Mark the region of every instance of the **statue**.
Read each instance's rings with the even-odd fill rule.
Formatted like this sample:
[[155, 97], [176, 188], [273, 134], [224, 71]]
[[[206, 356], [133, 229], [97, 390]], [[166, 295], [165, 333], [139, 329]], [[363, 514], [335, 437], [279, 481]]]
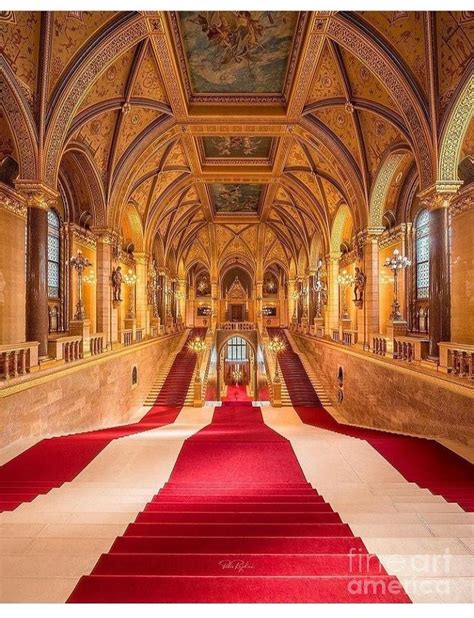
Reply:
[[119, 266], [113, 270], [112, 275], [113, 297], [113, 302], [122, 302], [121, 294], [122, 276], [121, 271], [121, 267]]
[[363, 272], [356, 266], [354, 276], [354, 303], [358, 308], [362, 308], [363, 304], [363, 295], [365, 286], [366, 278]]
[[324, 271], [324, 267], [321, 258], [318, 262], [318, 267], [317, 267], [314, 285], [314, 291], [316, 294], [316, 313], [315, 317], [319, 319], [322, 317], [322, 307], [327, 304], [327, 287], [323, 277]]

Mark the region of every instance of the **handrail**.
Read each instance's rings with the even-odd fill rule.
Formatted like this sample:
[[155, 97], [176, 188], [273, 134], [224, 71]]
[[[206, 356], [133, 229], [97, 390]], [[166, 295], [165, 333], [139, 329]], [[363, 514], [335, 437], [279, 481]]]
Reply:
[[219, 328], [223, 330], [254, 330], [256, 327], [255, 323], [251, 322], [244, 321], [240, 322], [234, 322], [229, 321], [220, 323]]
[[474, 345], [468, 344], [461, 344], [453, 342], [439, 342], [440, 355], [439, 360], [439, 367], [440, 371], [463, 378], [474, 379]]
[[0, 345], [0, 379], [5, 380], [27, 374], [34, 368], [38, 366], [38, 352], [39, 342], [26, 342], [15, 344], [4, 344]]

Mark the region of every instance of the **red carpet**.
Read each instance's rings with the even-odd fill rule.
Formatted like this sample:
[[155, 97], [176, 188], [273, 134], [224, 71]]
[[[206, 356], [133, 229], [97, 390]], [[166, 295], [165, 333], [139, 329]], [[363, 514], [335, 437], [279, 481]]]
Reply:
[[[188, 352], [186, 345], [177, 355], [154, 406], [149, 411], [139, 422], [128, 425], [81, 433], [43, 440], [0, 467], [0, 511], [12, 511], [21, 503], [31, 501], [40, 494], [48, 493], [52, 489], [72, 480], [113, 440], [163, 426], [174, 422], [182, 407], [195, 365], [195, 354]], [[205, 336], [205, 329], [193, 329], [187, 340], [196, 336]]]
[[279, 355], [279, 362], [291, 399], [296, 411], [304, 423], [365, 440], [371, 444], [381, 455], [409, 481], [445, 498], [449, 502], [456, 502], [466, 511], [474, 511], [474, 468], [469, 462], [433, 440], [393, 434], [383, 431], [352, 427], [338, 423], [323, 407], [315, 392], [298, 355], [293, 351], [283, 330], [268, 328], [270, 336], [278, 335], [286, 341], [287, 349]]
[[185, 442], [168, 482], [114, 543], [109, 553], [102, 555], [91, 574], [81, 578], [68, 602], [200, 602], [207, 603], [260, 602], [410, 602], [397, 579], [388, 575], [376, 556], [369, 555], [363, 543], [306, 481], [289, 442], [264, 424], [260, 410], [249, 403], [228, 401], [215, 411], [212, 423]]

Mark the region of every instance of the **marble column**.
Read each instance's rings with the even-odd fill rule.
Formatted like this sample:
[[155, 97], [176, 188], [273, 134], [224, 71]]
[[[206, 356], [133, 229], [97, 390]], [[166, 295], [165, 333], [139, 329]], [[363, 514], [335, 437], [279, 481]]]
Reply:
[[211, 321], [211, 327], [213, 332], [217, 328], [218, 320], [220, 319], [219, 315], [219, 289], [217, 281], [211, 281], [211, 308], [212, 312]]
[[103, 231], [97, 231], [96, 259], [97, 263], [96, 268], [96, 325], [97, 331], [103, 334], [108, 347], [112, 341], [116, 341], [118, 337], [118, 333], [113, 338], [112, 323], [112, 286], [111, 282], [112, 266], [112, 245], [114, 238], [113, 232]]
[[339, 328], [339, 287], [337, 279], [339, 274], [339, 266], [340, 252], [331, 252], [327, 257], [328, 289], [327, 317], [326, 328], [333, 329]]
[[365, 333], [365, 337], [359, 332], [365, 342], [370, 343], [372, 335], [380, 334], [379, 299], [379, 251], [378, 238], [381, 232], [378, 230], [375, 232], [369, 233], [364, 244], [364, 273], [366, 277], [364, 295], [364, 301], [363, 312], [364, 316], [363, 323]]
[[289, 318], [288, 323], [290, 324], [297, 320], [297, 299], [294, 298], [294, 293], [297, 288], [295, 279], [288, 279], [288, 308]]
[[27, 212], [23, 199], [13, 191], [5, 187], [0, 192], [0, 344], [20, 343], [25, 341], [25, 231]]
[[262, 313], [263, 305], [263, 281], [257, 281], [256, 284], [257, 314], [257, 328], [261, 334], [263, 333], [264, 327], [264, 317]]
[[26, 288], [26, 335], [28, 341], [39, 341], [38, 353], [40, 358], [47, 356], [47, 347], [49, 326], [48, 321], [48, 271], [47, 264], [48, 222], [47, 214], [49, 209], [45, 202], [39, 200], [29, 204], [28, 213], [27, 258], [27, 278], [28, 284]]
[[148, 282], [148, 257], [145, 253], [137, 252], [134, 255], [136, 262], [136, 274], [137, 278], [136, 289], [136, 299], [135, 313], [138, 324], [140, 328], [144, 329], [143, 335], [147, 337], [150, 333], [150, 314], [148, 306], [147, 286]]
[[430, 286], [429, 345], [429, 357], [434, 358], [439, 357], [438, 343], [442, 341], [450, 341], [450, 310], [451, 306], [450, 291], [450, 254], [449, 231], [449, 205], [453, 195], [433, 192], [422, 201], [429, 208], [430, 214]]

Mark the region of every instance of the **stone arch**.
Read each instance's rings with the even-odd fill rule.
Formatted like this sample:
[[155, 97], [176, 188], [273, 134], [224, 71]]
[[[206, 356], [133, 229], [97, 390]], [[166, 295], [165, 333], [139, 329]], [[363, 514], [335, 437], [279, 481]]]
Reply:
[[400, 111], [410, 132], [420, 176], [420, 185], [422, 189], [430, 187], [434, 180], [435, 172], [433, 165], [433, 147], [429, 124], [424, 112], [421, 97], [412, 86], [404, 70], [401, 70], [401, 65], [386, 52], [377, 37], [372, 34], [365, 34], [365, 29], [358, 23], [358, 18], [346, 13], [338, 13], [330, 18], [326, 32], [327, 36], [349, 51], [375, 75], [384, 85], [391, 97], [398, 103]]
[[340, 254], [340, 248], [343, 238], [344, 229], [349, 218], [352, 220], [352, 213], [347, 204], [341, 204], [335, 216], [331, 230], [331, 238], [330, 247], [331, 253]]
[[63, 162], [67, 154], [72, 154], [74, 158], [74, 163], [81, 175], [81, 182], [86, 183], [91, 200], [90, 209], [93, 215], [93, 226], [101, 228], [106, 226], [106, 204], [104, 188], [100, 175], [92, 155], [85, 145], [77, 142], [71, 142], [67, 147], [60, 161]]
[[382, 221], [386, 199], [393, 179], [397, 171], [401, 165], [411, 154], [405, 151], [396, 151], [390, 153], [383, 161], [379, 169], [371, 191], [369, 209], [369, 219], [368, 226], [369, 230], [382, 230], [384, 226]]
[[141, 40], [147, 36], [147, 25], [143, 16], [139, 14], [133, 14], [130, 18], [119, 24], [95, 44], [91, 44], [82, 61], [72, 68], [61, 89], [56, 93], [54, 111], [50, 121], [45, 143], [45, 149], [44, 178], [48, 185], [55, 187], [63, 147], [67, 134], [68, 129], [83, 99], [94, 82], [124, 51], [133, 47]]
[[321, 256], [322, 250], [322, 240], [321, 235], [317, 232], [315, 232], [312, 237], [310, 243], [310, 250], [309, 265], [310, 269], [316, 268], [318, 260]]
[[134, 246], [134, 251], [143, 252], [143, 230], [141, 218], [138, 212], [133, 204], [129, 203], [126, 208], [123, 216], [121, 228], [124, 242], [132, 242]]
[[234, 337], [238, 336], [245, 340], [252, 350], [254, 358], [254, 400], [258, 400], [258, 374], [257, 351], [257, 344], [247, 335], [245, 331], [230, 331], [226, 334], [218, 342], [216, 350], [217, 351], [216, 376], [217, 377], [216, 384], [217, 397], [220, 401], [220, 382], [221, 378], [220, 371], [220, 357], [223, 350], [228, 341]]
[[460, 156], [461, 148], [471, 120], [474, 116], [474, 76], [472, 73], [460, 93], [453, 107], [441, 139], [438, 173], [438, 183], [445, 188], [457, 187], [460, 183], [458, 175], [458, 167]]
[[0, 106], [4, 111], [7, 122], [10, 128], [15, 145], [19, 168], [19, 179], [28, 181], [35, 180], [39, 177], [37, 138], [34, 120], [28, 105], [14, 76], [4, 57], [0, 55]]

